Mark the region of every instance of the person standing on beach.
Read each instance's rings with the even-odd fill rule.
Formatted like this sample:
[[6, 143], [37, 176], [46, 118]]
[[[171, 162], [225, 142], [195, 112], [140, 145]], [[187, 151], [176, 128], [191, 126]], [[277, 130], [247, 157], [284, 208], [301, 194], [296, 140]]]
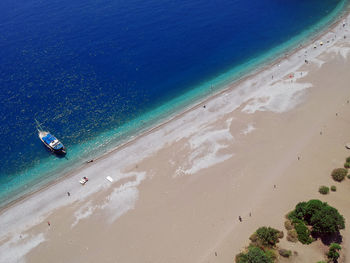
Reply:
[[67, 195], [70, 196], [70, 192], [67, 192]]
[[241, 223], [242, 221], [242, 219], [240, 215], [238, 218]]

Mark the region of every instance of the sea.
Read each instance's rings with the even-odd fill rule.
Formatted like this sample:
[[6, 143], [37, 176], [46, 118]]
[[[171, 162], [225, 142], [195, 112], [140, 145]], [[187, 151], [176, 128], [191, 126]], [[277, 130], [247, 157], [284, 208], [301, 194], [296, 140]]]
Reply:
[[[326, 27], [347, 9], [347, 0], [262, 0], [256, 1], [234, 0], [51, 0], [1, 0], [0, 6], [0, 208], [81, 166], [88, 160], [98, 157], [175, 115], [204, 98], [225, 88], [227, 84], [239, 79], [260, 67], [269, 63], [306, 41]], [[44, 129], [48, 130], [63, 142], [67, 149], [67, 156], [60, 158], [50, 153], [38, 138], [35, 119], [41, 123]]]

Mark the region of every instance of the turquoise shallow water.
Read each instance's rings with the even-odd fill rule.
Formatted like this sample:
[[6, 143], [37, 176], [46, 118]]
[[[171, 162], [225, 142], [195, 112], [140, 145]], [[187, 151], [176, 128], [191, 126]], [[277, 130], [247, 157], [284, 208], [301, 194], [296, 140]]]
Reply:
[[[0, 130], [0, 144], [9, 154], [1, 157], [3, 164], [0, 175], [0, 202], [4, 204], [51, 181], [80, 166], [87, 160], [98, 156], [147, 129], [169, 118], [195, 102], [223, 88], [229, 83], [262, 65], [270, 62], [280, 55], [301, 43], [324, 27], [343, 10], [347, 1], [326, 1], [319, 5], [316, 0], [301, 4], [293, 1], [287, 4], [274, 1], [264, 1], [256, 5], [239, 1], [224, 1], [217, 6], [199, 1], [182, 2], [179, 8], [172, 2], [143, 4], [138, 1], [118, 4], [106, 1], [100, 3], [88, 2], [83, 4], [73, 1], [62, 9], [62, 2], [50, 2], [32, 1], [23, 5], [5, 1], [0, 8], [8, 11], [0, 21], [2, 69], [0, 77], [2, 106], [1, 119], [5, 125]], [[51, 131], [64, 142], [68, 149], [67, 158], [58, 158], [48, 153], [37, 139], [33, 119], [38, 118]], [[5, 26], [13, 31], [7, 33]], [[107, 10], [118, 10], [117, 14]], [[77, 10], [81, 11], [77, 17]]]

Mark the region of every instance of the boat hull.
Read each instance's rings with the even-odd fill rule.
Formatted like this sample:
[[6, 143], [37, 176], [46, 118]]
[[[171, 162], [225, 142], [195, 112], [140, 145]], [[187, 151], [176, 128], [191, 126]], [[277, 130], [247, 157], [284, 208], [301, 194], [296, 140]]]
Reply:
[[51, 147], [51, 146], [46, 143], [40, 138], [43, 143], [46, 147], [48, 149], [53, 153], [59, 155], [66, 155], [66, 148], [64, 147], [58, 150], [55, 149]]
[[41, 132], [43, 131], [39, 132], [39, 137], [42, 142], [52, 153], [63, 156], [66, 155], [66, 149], [63, 145], [62, 143], [62, 147], [58, 149], [53, 148], [51, 145], [46, 142], [43, 138], [49, 134], [48, 132]]

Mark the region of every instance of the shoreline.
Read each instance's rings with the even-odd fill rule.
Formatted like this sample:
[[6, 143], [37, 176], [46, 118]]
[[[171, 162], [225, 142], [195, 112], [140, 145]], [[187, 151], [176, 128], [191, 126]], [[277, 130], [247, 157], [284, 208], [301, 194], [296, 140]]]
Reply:
[[178, 110], [174, 110], [173, 115], [174, 116], [166, 117], [154, 126], [147, 128], [139, 134], [131, 135], [131, 138], [111, 149], [92, 159], [95, 161], [92, 163], [84, 163], [77, 167], [63, 174], [59, 177], [43, 185], [35, 190], [3, 205], [0, 205], [0, 214], [4, 213], [10, 208], [18, 203], [20, 203], [28, 198], [57, 184], [74, 175], [107, 158], [111, 155], [122, 150], [142, 138], [160, 129], [170, 123], [181, 118], [188, 113], [201, 107], [205, 104], [221, 96], [225, 93], [233, 90], [243, 83], [249, 81], [261, 73], [269, 70], [286, 60], [305, 48], [309, 47], [340, 25], [345, 18], [349, 16], [350, 12], [350, 3], [346, 3], [343, 10], [340, 11], [340, 16], [336, 20], [329, 22], [326, 26], [305, 39], [289, 52], [282, 52], [277, 58], [270, 61], [263, 62], [251, 71], [233, 80], [219, 88], [215, 93], [203, 95], [203, 98], [199, 98], [191, 103], [185, 108]]

